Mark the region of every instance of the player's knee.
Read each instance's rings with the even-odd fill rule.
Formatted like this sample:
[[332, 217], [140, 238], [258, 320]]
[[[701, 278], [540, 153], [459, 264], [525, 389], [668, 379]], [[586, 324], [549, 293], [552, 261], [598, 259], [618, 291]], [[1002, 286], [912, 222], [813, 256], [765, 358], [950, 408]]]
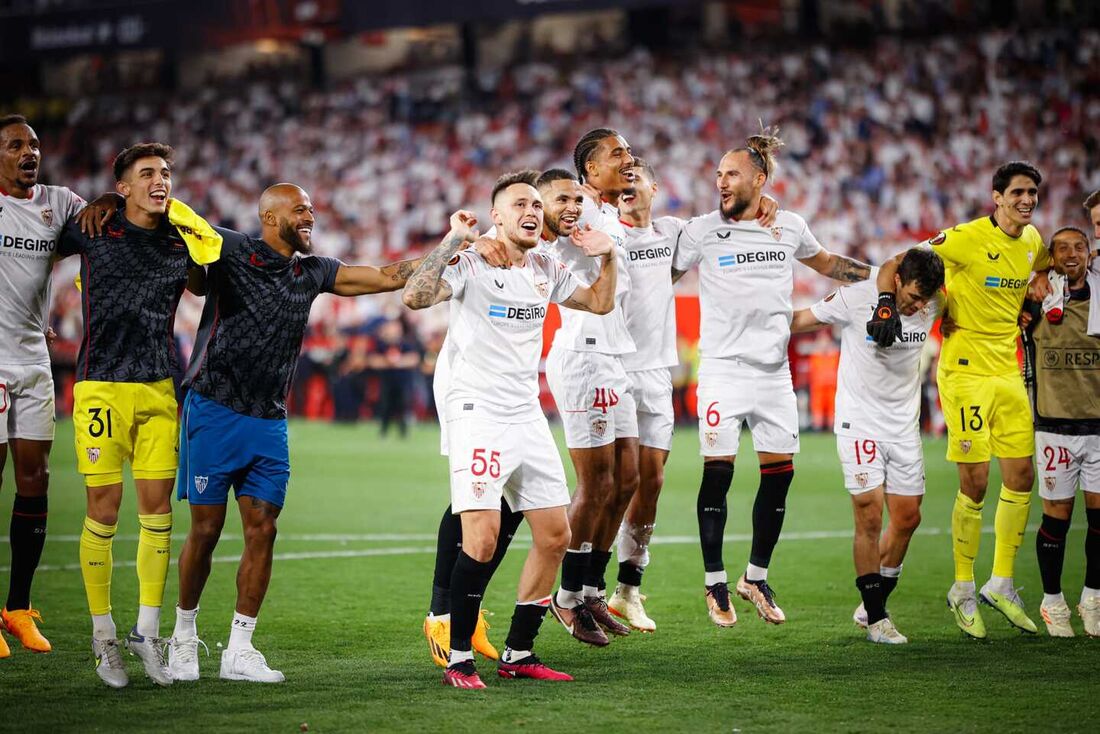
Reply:
[[198, 518], [192, 517], [190, 532], [190, 537], [201, 547], [205, 548], [215, 546], [220, 537], [224, 523], [224, 517]]
[[922, 517], [921, 512], [919, 507], [902, 509], [895, 513], [891, 518], [891, 522], [899, 532], [907, 534], [912, 534], [920, 524]]
[[37, 466], [21, 467], [15, 470], [15, 482], [17, 494], [22, 496], [33, 497], [45, 496], [47, 492], [49, 475], [48, 466], [44, 463]]
[[487, 562], [493, 558], [496, 549], [497, 541], [497, 534], [486, 532], [471, 537], [468, 535], [463, 538], [462, 551], [475, 560], [481, 562]]
[[1007, 487], [1018, 492], [1029, 492], [1034, 484], [1035, 474], [1033, 465], [1029, 462], [1021, 462], [1014, 466], [1011, 471], [1005, 473], [1005, 477], [1004, 482]]
[[544, 553], [555, 556], [564, 557], [571, 541], [571, 531], [567, 523], [562, 523], [560, 527], [552, 528], [540, 534], [540, 538], [534, 539], [534, 541]]
[[857, 522], [856, 533], [863, 538], [872, 538], [877, 540], [881, 533], [881, 525], [882, 527], [881, 517], [870, 513], [860, 515]]
[[276, 518], [272, 517], [266, 517], [248, 524], [244, 532], [246, 544], [251, 545], [264, 545], [268, 546], [273, 545], [277, 534], [277, 529]]

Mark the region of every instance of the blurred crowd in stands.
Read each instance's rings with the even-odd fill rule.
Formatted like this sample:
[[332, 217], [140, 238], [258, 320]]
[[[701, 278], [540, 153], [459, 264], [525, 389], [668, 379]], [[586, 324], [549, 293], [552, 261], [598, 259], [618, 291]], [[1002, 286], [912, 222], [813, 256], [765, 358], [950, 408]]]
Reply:
[[[108, 170], [118, 149], [143, 139], [169, 142], [177, 151], [174, 195], [217, 224], [254, 232], [259, 191], [275, 181], [293, 181], [309, 191], [317, 208], [316, 251], [352, 262], [382, 262], [421, 253], [443, 235], [450, 211], [471, 207], [487, 220], [489, 190], [500, 172], [521, 168], [569, 167], [574, 140], [592, 127], [615, 126], [656, 167], [661, 191], [655, 214], [688, 217], [716, 208], [713, 171], [719, 155], [765, 125], [778, 125], [786, 144], [770, 191], [784, 207], [802, 214], [825, 246], [874, 263], [946, 226], [990, 211], [990, 175], [999, 162], [1017, 157], [1033, 160], [1045, 173], [1037, 222], [1044, 234], [1063, 224], [1081, 224], [1083, 192], [1100, 188], [1100, 33], [1090, 29], [1014, 33], [995, 31], [909, 40], [886, 36], [860, 48], [844, 49], [788, 41], [780, 48], [767, 41], [731, 52], [684, 51], [671, 59], [639, 50], [615, 60], [533, 63], [472, 75], [456, 68], [347, 80], [323, 90], [278, 80], [207, 88], [184, 95], [100, 96], [75, 101], [64, 127], [37, 129], [43, 139], [45, 181], [67, 185], [86, 197], [114, 188]], [[316, 303], [291, 404], [297, 413], [353, 420], [361, 416], [390, 416], [397, 431], [408, 414], [431, 416], [430, 373], [445, 328], [446, 308], [407, 314], [391, 296], [354, 299], [324, 297]], [[58, 364], [73, 352], [80, 330], [78, 299], [71, 285], [75, 263], [63, 263], [55, 288]], [[806, 305], [833, 286], [805, 268], [796, 272], [796, 305]], [[176, 321], [182, 356], [188, 356], [201, 303], [186, 300]], [[813, 346], [792, 343], [792, 356], [828, 369], [831, 362], [808, 355], [830, 351], [824, 341]], [[681, 292], [692, 293], [695, 281], [686, 277]]]

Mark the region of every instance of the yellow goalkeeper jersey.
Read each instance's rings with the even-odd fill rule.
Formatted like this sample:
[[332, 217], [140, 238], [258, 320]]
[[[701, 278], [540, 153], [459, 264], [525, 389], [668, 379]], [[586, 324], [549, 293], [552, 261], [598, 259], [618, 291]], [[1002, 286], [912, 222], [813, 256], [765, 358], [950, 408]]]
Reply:
[[963, 371], [973, 374], [994, 375], [1018, 372], [1017, 350], [1018, 320], [1031, 272], [1047, 270], [1051, 265], [1050, 257], [1039, 232], [1033, 225], [1027, 225], [1019, 237], [1011, 237], [999, 228], [991, 215], [945, 230], [928, 242], [944, 261], [946, 274], [946, 310], [958, 326], [958, 330], [945, 339], [940, 359], [940, 370]]

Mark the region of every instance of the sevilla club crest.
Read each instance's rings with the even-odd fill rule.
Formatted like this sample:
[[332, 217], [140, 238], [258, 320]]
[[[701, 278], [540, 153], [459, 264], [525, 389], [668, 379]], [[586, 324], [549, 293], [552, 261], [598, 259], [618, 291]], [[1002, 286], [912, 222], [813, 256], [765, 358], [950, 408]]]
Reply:
[[716, 446], [718, 438], [718, 431], [708, 431], [704, 433], [704, 440], [708, 448], [713, 448]]
[[100, 457], [101, 452], [99, 447], [90, 447], [86, 449], [86, 454], [89, 461], [93, 464], [97, 462]]
[[487, 489], [487, 483], [483, 481], [475, 481], [471, 486], [473, 495], [476, 499], [480, 499], [484, 496]]
[[771, 234], [773, 238], [777, 242], [781, 240], [783, 229], [781, 226], [776, 226], [771, 228]]
[[869, 478], [868, 473], [862, 472], [854, 475], [854, 478], [860, 488], [866, 488], [868, 484]]
[[202, 494], [208, 486], [208, 477], [196, 475], [194, 478], [194, 482], [196, 490], [199, 494]]
[[598, 437], [602, 437], [605, 435], [607, 427], [607, 421], [602, 418], [594, 418], [591, 423], [591, 431], [594, 436]]
[[962, 440], [959, 444], [960, 448], [963, 453], [969, 453], [972, 447], [972, 441], [968, 440]]
[[45, 226], [50, 227], [53, 225], [54, 219], [52, 208], [46, 207], [41, 210], [41, 217], [43, 222]]
[[1046, 476], [1043, 478], [1045, 487], [1048, 492], [1053, 492], [1056, 487], [1057, 480], [1055, 476]]
[[548, 282], [544, 281], [535, 282], [535, 288], [539, 295], [543, 298], [547, 298], [549, 295], [549, 286]]

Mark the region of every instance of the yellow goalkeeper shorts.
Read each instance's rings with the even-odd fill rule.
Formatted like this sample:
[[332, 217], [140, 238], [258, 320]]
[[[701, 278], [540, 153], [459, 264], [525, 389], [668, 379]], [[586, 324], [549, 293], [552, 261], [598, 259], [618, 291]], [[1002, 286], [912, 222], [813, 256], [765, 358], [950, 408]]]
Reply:
[[988, 462], [993, 456], [1000, 458], [1024, 458], [1034, 455], [1034, 434], [1031, 407], [1021, 374], [981, 375], [944, 370], [939, 372], [938, 387], [948, 433], [947, 460], [958, 463]]
[[85, 475], [87, 486], [104, 486], [121, 482], [123, 462], [130, 462], [135, 479], [158, 479], [174, 477], [178, 463], [179, 430], [177, 403], [171, 378], [151, 383], [133, 383], [82, 381], [75, 384], [73, 414], [78, 471]]

